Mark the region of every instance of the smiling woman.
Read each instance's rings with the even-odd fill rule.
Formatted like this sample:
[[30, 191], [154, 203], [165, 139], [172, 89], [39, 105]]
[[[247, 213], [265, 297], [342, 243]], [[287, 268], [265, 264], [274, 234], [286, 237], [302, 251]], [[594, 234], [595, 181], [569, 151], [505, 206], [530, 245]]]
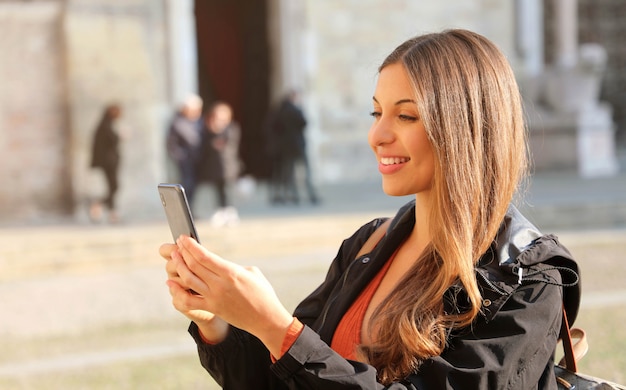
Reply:
[[[393, 196], [415, 196], [391, 219], [377, 218], [364, 225], [342, 243], [323, 283], [289, 314], [266, 278], [254, 267], [243, 267], [222, 258], [188, 237], [181, 236], [175, 244], [162, 244], [160, 254], [165, 258], [169, 289], [175, 308], [192, 320], [189, 330], [197, 344], [201, 363], [222, 387], [234, 389], [348, 389], [536, 388], [556, 389], [553, 358], [564, 306], [571, 324], [576, 317], [580, 300], [576, 262], [555, 236], [542, 234], [512, 206], [513, 195], [526, 169], [526, 143], [519, 91], [509, 64], [494, 44], [482, 36], [466, 30], [450, 30], [411, 38], [397, 47], [382, 63], [373, 99], [373, 121], [368, 140], [377, 159], [386, 194]], [[368, 239], [375, 232], [383, 237], [370, 249]]]
[[369, 133], [369, 142], [379, 162], [379, 170], [383, 178], [383, 187], [385, 192], [390, 195], [399, 196], [422, 193], [430, 190], [434, 174], [434, 157], [431, 144], [429, 140], [418, 110], [415, 93], [411, 87], [411, 83], [407, 72], [402, 64], [396, 63], [383, 68], [380, 72], [379, 78], [373, 99], [374, 107], [372, 114], [374, 121]]

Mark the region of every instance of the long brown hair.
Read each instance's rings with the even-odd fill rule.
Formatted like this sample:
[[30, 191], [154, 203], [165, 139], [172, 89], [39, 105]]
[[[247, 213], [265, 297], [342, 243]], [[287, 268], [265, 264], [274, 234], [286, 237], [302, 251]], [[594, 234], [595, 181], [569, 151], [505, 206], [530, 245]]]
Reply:
[[[378, 71], [391, 64], [401, 63], [409, 75], [417, 100], [418, 109], [435, 155], [435, 171], [432, 190], [433, 200], [429, 217], [432, 241], [420, 259], [376, 310], [370, 320], [375, 333], [372, 344], [360, 346], [361, 355], [378, 370], [380, 380], [385, 383], [401, 379], [417, 369], [425, 359], [439, 355], [444, 350], [449, 332], [469, 325], [481, 310], [482, 300], [476, 281], [475, 266], [481, 255], [487, 251], [495, 236], [527, 166], [526, 137], [519, 91], [513, 72], [505, 57], [492, 42], [480, 35], [469, 31], [456, 29], [416, 37], [401, 44], [383, 62]], [[454, 284], [462, 286], [469, 302], [458, 302], [463, 309], [452, 313], [444, 313], [443, 295]]]

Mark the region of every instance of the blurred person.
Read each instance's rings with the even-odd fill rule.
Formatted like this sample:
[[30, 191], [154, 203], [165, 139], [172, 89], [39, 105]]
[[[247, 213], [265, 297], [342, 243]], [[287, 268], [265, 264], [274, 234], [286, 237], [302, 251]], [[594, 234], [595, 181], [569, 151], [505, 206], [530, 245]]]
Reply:
[[580, 297], [576, 262], [554, 234], [543, 235], [513, 205], [514, 196], [527, 171], [527, 147], [521, 100], [514, 74], [503, 53], [487, 38], [466, 30], [455, 29], [414, 37], [397, 46], [381, 63], [372, 100], [372, 124], [367, 138], [378, 164], [383, 189], [388, 196], [415, 196], [391, 218], [374, 218], [343, 241], [323, 283], [289, 314], [259, 270], [229, 262], [185, 235], [172, 244], [163, 244], [158, 251], [166, 259], [167, 283], [174, 307], [191, 320], [189, 330], [197, 345], [201, 365], [226, 389], [558, 389], [554, 373], [554, 356], [564, 308], [571, 324], [579, 311]]
[[201, 118], [202, 114], [203, 102], [199, 96], [192, 94], [187, 97], [172, 121], [168, 131], [166, 145], [169, 157], [174, 161], [178, 169], [179, 179], [185, 190], [189, 202], [193, 207], [193, 201], [197, 180], [196, 167], [198, 160], [202, 138], [202, 122]]
[[116, 204], [115, 200], [119, 187], [120, 146], [121, 132], [119, 126], [119, 119], [122, 115], [122, 109], [119, 104], [116, 103], [106, 106], [93, 136], [91, 167], [102, 170], [105, 178], [107, 189], [106, 196], [102, 199], [96, 200], [91, 203], [89, 211], [90, 219], [94, 222], [99, 222], [103, 216], [103, 207], [107, 209], [109, 222], [114, 223], [119, 222], [119, 215], [116, 209]]
[[239, 149], [241, 133], [239, 124], [233, 120], [233, 113], [230, 105], [222, 101], [217, 101], [211, 105], [204, 117], [201, 149], [198, 168], [198, 177], [201, 182], [208, 182], [214, 187], [217, 197], [217, 209], [211, 217], [211, 223], [216, 227], [237, 224], [239, 220], [239, 215], [233, 204], [231, 196], [231, 186], [238, 178], [240, 171]]
[[282, 166], [282, 133], [281, 129], [277, 127], [276, 116], [278, 111], [277, 107], [270, 107], [266, 115], [263, 126], [263, 131], [266, 138], [266, 146], [265, 151], [269, 161], [270, 169], [268, 181], [269, 198], [270, 204], [278, 204], [283, 202], [282, 194], [286, 186], [283, 173]]
[[303, 111], [299, 104], [299, 94], [297, 90], [292, 90], [287, 93], [273, 113], [270, 114], [268, 126], [269, 134], [268, 140], [272, 162], [272, 171], [270, 181], [270, 200], [271, 204], [292, 203], [297, 204], [301, 201], [298, 188], [299, 184], [297, 171], [300, 166], [304, 171], [304, 183], [309, 201], [313, 204], [317, 204], [319, 199], [312, 182], [312, 176], [311, 169], [307, 155], [305, 131], [307, 121]]

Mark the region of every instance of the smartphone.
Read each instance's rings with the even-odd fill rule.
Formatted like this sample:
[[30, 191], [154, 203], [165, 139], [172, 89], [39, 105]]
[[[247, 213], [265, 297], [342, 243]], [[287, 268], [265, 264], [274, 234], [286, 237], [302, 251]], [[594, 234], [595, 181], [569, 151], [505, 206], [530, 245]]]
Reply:
[[158, 190], [160, 197], [174, 241], [176, 241], [180, 235], [184, 234], [189, 236], [200, 242], [194, 223], [189, 204], [183, 186], [179, 184], [162, 183], [158, 185]]

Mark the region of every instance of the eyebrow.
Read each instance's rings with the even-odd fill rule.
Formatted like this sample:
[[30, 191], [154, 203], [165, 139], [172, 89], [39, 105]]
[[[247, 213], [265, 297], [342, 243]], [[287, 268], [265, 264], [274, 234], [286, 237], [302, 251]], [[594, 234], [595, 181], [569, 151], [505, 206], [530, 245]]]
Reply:
[[[412, 99], [402, 99], [394, 103], [395, 106], [403, 104], [408, 103], [416, 104], [416, 101]], [[372, 98], [375, 102], [380, 104], [374, 95]]]

